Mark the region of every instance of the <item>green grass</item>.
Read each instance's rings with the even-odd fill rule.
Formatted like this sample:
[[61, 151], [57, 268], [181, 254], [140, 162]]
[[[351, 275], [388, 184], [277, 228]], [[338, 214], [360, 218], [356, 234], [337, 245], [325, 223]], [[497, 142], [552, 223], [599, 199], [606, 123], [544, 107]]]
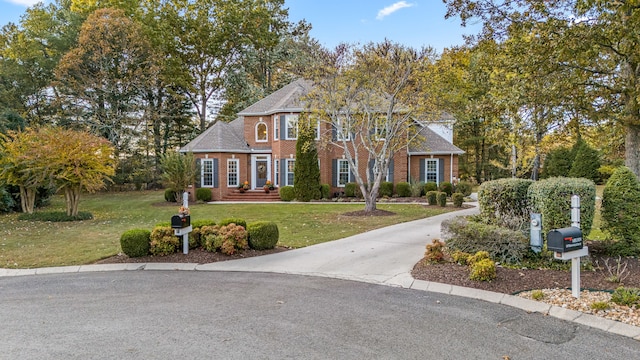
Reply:
[[[119, 241], [121, 234], [130, 229], [139, 228], [151, 230], [155, 224], [169, 221], [171, 216], [177, 213], [178, 205], [165, 202], [162, 191], [147, 191], [143, 192], [83, 194], [80, 201], [80, 210], [92, 213], [95, 217], [91, 220], [72, 222], [49, 222], [18, 220], [19, 214], [0, 215], [0, 268], [26, 268], [88, 264], [121, 252]], [[280, 203], [266, 204], [196, 204], [190, 206], [192, 220], [203, 219], [221, 220], [228, 217], [240, 217], [249, 222], [261, 220], [273, 221], [279, 226], [280, 238], [278, 245], [297, 248], [342, 238], [389, 225], [423, 218], [454, 210], [450, 208], [430, 210], [416, 204], [378, 204], [378, 208], [394, 212], [394, 216], [362, 217], [345, 216], [344, 213], [363, 209], [363, 204], [312, 203], [302, 204]], [[39, 211], [64, 211], [64, 197], [55, 195], [50, 206]]]

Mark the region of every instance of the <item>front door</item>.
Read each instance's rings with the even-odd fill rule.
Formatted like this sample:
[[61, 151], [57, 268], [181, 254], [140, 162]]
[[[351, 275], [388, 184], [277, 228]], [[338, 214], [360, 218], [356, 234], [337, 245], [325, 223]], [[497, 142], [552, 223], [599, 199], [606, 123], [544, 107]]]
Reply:
[[262, 188], [266, 183], [268, 176], [267, 172], [268, 166], [268, 162], [265, 160], [256, 160], [255, 164], [256, 166], [256, 188]]

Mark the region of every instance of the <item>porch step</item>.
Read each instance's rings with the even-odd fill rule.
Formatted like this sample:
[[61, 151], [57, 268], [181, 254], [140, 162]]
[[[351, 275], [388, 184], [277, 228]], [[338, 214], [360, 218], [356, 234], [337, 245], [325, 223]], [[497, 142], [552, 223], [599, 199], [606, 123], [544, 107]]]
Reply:
[[226, 194], [220, 201], [249, 202], [274, 202], [281, 201], [278, 191], [274, 190], [267, 193], [263, 190], [248, 190], [241, 194], [238, 190], [235, 190]]

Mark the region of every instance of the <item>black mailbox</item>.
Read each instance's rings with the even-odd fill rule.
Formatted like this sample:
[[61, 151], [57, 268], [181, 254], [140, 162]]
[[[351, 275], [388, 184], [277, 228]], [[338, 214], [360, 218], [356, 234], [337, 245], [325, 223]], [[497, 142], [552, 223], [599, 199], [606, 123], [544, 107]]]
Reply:
[[173, 215], [171, 219], [171, 227], [174, 228], [184, 228], [190, 226], [190, 215]]
[[562, 253], [583, 249], [583, 239], [581, 230], [576, 227], [566, 227], [568, 228], [563, 228], [552, 230], [548, 233], [547, 240], [547, 246], [548, 250]]

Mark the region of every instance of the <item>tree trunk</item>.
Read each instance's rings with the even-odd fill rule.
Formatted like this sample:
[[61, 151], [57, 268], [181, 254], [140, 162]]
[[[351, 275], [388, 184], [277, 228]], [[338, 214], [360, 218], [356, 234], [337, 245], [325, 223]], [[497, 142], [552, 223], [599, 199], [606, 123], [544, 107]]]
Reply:
[[21, 208], [24, 213], [32, 214], [34, 209], [35, 201], [36, 189], [31, 188], [27, 188], [23, 186], [19, 186], [20, 192], [21, 204]]
[[70, 187], [65, 187], [64, 192], [65, 192], [66, 208], [66, 212], [68, 216], [77, 216], [78, 212], [78, 206], [80, 194], [80, 186], [72, 186]]
[[634, 125], [628, 125], [626, 130], [625, 149], [625, 164], [636, 176], [640, 178], [640, 126]]
[[367, 212], [372, 212], [376, 210], [377, 209], [377, 205], [375, 196], [372, 196], [372, 193], [370, 193], [364, 196], [365, 202], [365, 207], [364, 211]]

